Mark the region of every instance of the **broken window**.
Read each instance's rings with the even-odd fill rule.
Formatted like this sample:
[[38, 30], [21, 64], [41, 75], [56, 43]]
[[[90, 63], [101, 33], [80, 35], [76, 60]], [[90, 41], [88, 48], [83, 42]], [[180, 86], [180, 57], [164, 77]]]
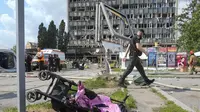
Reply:
[[119, 5], [113, 5], [112, 7], [116, 9], [119, 9]]
[[103, 29], [104, 27], [104, 29], [108, 29], [108, 25], [104, 25]]
[[75, 11], [75, 7], [73, 7], [72, 6], [71, 11]]
[[147, 28], [147, 24], [144, 24], [144, 28]]
[[122, 8], [123, 6], [123, 9], [128, 9], [128, 4], [123, 4]]
[[165, 18], [167, 17], [167, 14], [162, 14], [162, 17]]
[[81, 19], [80, 16], [74, 16], [73, 19], [74, 20], [76, 21]]
[[169, 3], [169, 7], [173, 7], [173, 3]]
[[135, 28], [137, 28], [137, 24], [135, 24]]

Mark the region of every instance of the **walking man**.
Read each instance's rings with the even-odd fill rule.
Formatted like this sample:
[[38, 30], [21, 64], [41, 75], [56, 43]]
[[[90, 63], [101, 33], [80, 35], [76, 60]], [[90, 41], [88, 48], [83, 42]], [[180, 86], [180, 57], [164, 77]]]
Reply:
[[130, 41], [129, 45], [126, 51], [125, 56], [123, 60], [125, 61], [125, 60], [127, 56], [128, 52], [130, 52], [129, 56], [131, 61], [126, 70], [123, 74], [124, 75], [120, 78], [118, 86], [126, 88], [126, 85], [124, 83], [125, 79], [132, 71], [134, 67], [135, 65], [137, 69], [141, 75], [144, 80], [147, 86], [148, 85], [149, 85], [154, 82], [154, 79], [150, 80], [148, 78], [145, 73], [144, 69], [140, 61], [140, 59], [141, 58], [137, 57], [142, 55], [142, 52], [146, 54], [148, 57], [148, 52], [145, 51], [142, 47], [140, 43], [140, 41], [145, 34], [144, 35], [144, 30], [142, 29], [140, 29], [137, 33], [137, 35], [133, 35], [131, 40]]

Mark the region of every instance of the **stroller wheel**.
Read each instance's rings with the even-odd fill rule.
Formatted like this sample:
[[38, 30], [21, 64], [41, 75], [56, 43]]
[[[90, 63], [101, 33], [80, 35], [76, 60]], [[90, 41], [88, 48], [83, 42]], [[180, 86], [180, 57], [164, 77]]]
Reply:
[[42, 98], [42, 94], [39, 94], [38, 92], [37, 96], [37, 100], [40, 100]]
[[38, 96], [36, 92], [35, 91], [31, 91], [27, 93], [27, 100], [32, 103], [36, 101], [37, 100], [37, 96]]
[[50, 79], [49, 77], [50, 77], [47, 72], [43, 71], [39, 73], [38, 76], [41, 81], [44, 81]]

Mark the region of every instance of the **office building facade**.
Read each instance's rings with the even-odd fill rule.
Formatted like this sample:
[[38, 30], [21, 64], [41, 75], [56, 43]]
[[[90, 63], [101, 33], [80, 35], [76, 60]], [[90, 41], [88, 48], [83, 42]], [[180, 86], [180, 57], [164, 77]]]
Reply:
[[[173, 30], [175, 27], [175, 16], [176, 16], [178, 0], [70, 0], [68, 1], [69, 19], [69, 30], [74, 36], [76, 41], [80, 41], [81, 46], [83, 41], [88, 45], [92, 45], [92, 46], [97, 44], [95, 41], [95, 15], [96, 3], [98, 2], [102, 2], [110, 6], [111, 6], [125, 15], [126, 15], [129, 20], [134, 33], [139, 29], [144, 29], [146, 34], [145, 38], [142, 41], [143, 45], [149, 47], [153, 46], [155, 41], [155, 39], [157, 39], [161, 45], [168, 46], [172, 46], [176, 45], [176, 39], [175, 30]], [[125, 35], [131, 34], [128, 28], [125, 28], [124, 31]], [[118, 20], [113, 19], [113, 26], [115, 25], [119, 25], [120, 23], [116, 21]], [[78, 44], [78, 42], [75, 43]]]

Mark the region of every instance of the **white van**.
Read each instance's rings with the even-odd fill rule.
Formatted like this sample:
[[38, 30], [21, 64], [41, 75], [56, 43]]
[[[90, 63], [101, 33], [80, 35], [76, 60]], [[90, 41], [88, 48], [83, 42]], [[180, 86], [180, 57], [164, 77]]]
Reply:
[[[42, 49], [44, 50], [40, 50], [44, 53], [44, 60], [45, 58], [44, 67], [47, 68], [48, 66], [48, 59], [50, 54], [55, 55], [53, 54], [57, 54], [60, 59], [61, 69], [62, 67], [65, 63], [65, 53], [57, 49]], [[38, 56], [34, 56], [34, 59], [33, 57], [31, 65], [33, 70], [37, 69], [38, 67], [39, 69], [39, 62], [38, 64], [39, 61], [37, 57]]]

